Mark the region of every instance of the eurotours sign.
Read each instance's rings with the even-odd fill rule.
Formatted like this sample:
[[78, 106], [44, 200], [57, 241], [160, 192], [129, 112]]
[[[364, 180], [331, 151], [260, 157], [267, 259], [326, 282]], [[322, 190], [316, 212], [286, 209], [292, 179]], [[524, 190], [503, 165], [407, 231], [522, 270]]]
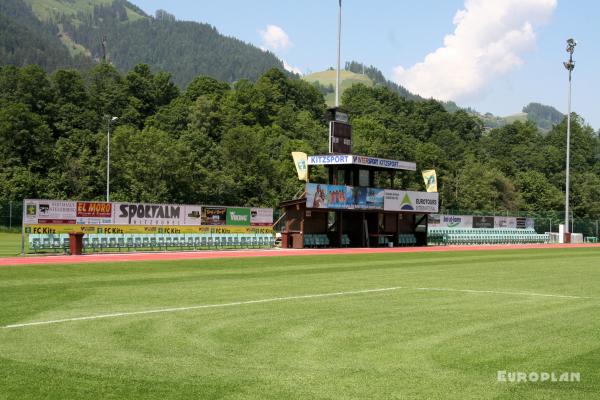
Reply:
[[113, 203], [52, 200], [24, 200], [23, 220], [25, 225], [90, 225], [147, 226], [201, 226], [205, 225], [242, 226], [271, 226], [273, 222], [273, 208], [221, 207], [194, 205], [160, 204], [117, 202]]
[[438, 212], [439, 204], [439, 194], [435, 192], [421, 192], [411, 191], [385, 190], [384, 205], [384, 210], [389, 211], [397, 211], [423, 213], [427, 213]]

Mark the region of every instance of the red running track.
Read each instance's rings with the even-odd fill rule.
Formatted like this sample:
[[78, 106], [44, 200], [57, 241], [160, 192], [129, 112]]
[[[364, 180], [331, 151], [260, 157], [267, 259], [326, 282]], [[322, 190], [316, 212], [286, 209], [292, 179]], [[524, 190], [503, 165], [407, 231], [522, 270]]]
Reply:
[[70, 264], [142, 261], [157, 261], [203, 259], [211, 259], [255, 257], [300, 256], [316, 255], [369, 254], [409, 253], [424, 252], [444, 252], [467, 251], [496, 250], [578, 248], [596, 247], [600, 249], [600, 244], [528, 244], [526, 245], [497, 245], [463, 246], [408, 247], [390, 248], [341, 248], [319, 249], [276, 249], [242, 250], [198, 251], [152, 253], [148, 252], [94, 254], [73, 256], [61, 255], [31, 256], [0, 258], [0, 266], [31, 265], [58, 264]]

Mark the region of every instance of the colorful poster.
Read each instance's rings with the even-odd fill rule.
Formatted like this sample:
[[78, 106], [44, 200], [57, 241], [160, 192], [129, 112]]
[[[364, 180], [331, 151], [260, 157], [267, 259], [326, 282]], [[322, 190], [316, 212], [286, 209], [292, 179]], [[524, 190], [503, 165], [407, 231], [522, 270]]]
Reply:
[[251, 217], [249, 208], [227, 208], [226, 219], [226, 225], [237, 226], [250, 226], [250, 217]]
[[227, 209], [223, 207], [202, 207], [201, 214], [201, 225], [226, 225], [226, 213]]
[[375, 209], [384, 210], [384, 204], [385, 190], [383, 189], [363, 187], [353, 187], [353, 209]]
[[439, 194], [437, 193], [390, 190], [385, 189], [384, 197], [384, 210], [389, 211], [420, 212], [427, 213], [438, 212]]
[[273, 226], [273, 208], [250, 208], [250, 226]]
[[348, 209], [353, 208], [353, 188], [349, 186], [339, 185], [315, 184], [310, 183], [306, 185], [307, 208], [318, 208], [341, 209]]

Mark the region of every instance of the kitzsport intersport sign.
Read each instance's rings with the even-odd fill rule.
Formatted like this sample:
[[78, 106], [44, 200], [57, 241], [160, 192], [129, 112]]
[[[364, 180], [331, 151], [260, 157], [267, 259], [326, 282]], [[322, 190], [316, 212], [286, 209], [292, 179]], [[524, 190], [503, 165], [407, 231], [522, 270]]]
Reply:
[[23, 221], [25, 225], [105, 225], [128, 226], [193, 226], [216, 225], [248, 227], [257, 226], [271, 226], [273, 222], [273, 208], [223, 207], [195, 205], [159, 204], [118, 202], [94, 202], [28, 199], [24, 201]]

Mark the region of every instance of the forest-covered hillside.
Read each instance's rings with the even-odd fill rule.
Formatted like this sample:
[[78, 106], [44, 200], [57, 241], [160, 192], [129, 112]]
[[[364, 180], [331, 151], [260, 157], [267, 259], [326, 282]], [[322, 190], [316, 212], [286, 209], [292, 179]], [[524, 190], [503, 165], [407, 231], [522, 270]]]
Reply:
[[222, 36], [215, 27], [197, 22], [179, 21], [165, 11], [158, 11], [155, 16], [149, 16], [133, 4], [123, 0], [1, 0], [0, 5], [0, 64], [20, 66], [38, 64], [48, 72], [67, 67], [84, 69], [106, 58], [121, 72], [126, 72], [139, 63], [146, 63], [155, 71], [170, 71], [177, 86], [184, 87], [199, 74], [211, 76], [217, 79], [232, 82], [242, 79], [256, 80], [270, 68], [283, 68], [282, 62], [274, 55], [235, 38]]
[[[38, 66], [0, 68], [0, 200], [19, 200], [26, 198], [102, 199], [104, 195], [107, 140], [107, 118], [114, 115], [120, 119], [112, 126], [111, 155], [111, 196], [114, 200], [275, 206], [281, 201], [291, 198], [302, 186], [296, 176], [289, 152], [321, 153], [326, 151], [327, 139], [324, 96], [312, 84], [291, 77], [273, 68], [253, 82], [241, 79], [234, 84], [203, 76], [196, 77], [184, 92], [177, 88], [168, 73], [153, 73], [148, 66], [142, 64], [123, 74], [109, 64], [102, 62], [85, 75], [73, 70], [59, 70], [50, 75]], [[563, 209], [566, 122], [563, 118], [545, 137], [532, 122], [517, 122], [486, 132], [480, 119], [460, 110], [450, 113], [437, 101], [409, 101], [384, 86], [369, 87], [358, 84], [345, 91], [341, 103], [349, 114], [353, 125], [355, 153], [397, 159], [417, 161], [418, 170], [435, 168], [438, 172], [442, 208], [488, 211], [513, 210], [542, 211]], [[600, 180], [599, 139], [591, 128], [573, 113], [571, 154], [572, 206], [577, 217], [600, 217]], [[397, 176], [396, 187], [423, 190], [420, 173], [406, 172]], [[313, 179], [326, 179], [316, 174]]]

